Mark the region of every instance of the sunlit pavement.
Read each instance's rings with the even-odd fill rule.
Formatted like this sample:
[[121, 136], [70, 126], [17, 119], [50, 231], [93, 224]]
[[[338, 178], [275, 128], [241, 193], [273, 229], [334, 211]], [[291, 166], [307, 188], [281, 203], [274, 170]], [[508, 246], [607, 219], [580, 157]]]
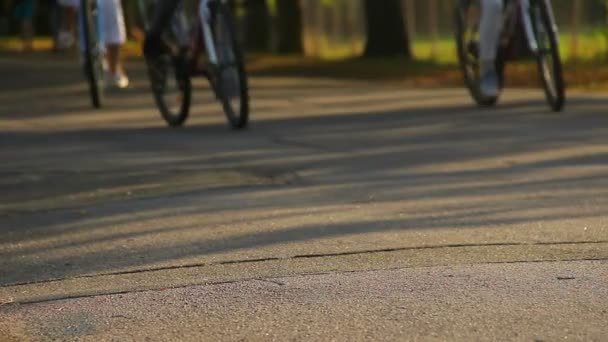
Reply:
[[477, 109], [462, 89], [407, 89], [398, 83], [373, 83], [317, 79], [259, 78], [252, 79], [252, 126], [244, 132], [231, 131], [205, 83], [198, 81], [191, 118], [182, 129], [167, 129], [155, 109], [140, 64], [131, 68], [133, 89], [108, 95], [104, 110], [91, 110], [85, 85], [72, 61], [54, 58], [2, 56], [0, 60], [0, 269], [0, 339], [165, 340], [169, 339], [338, 340], [390, 339], [603, 340], [608, 334], [608, 96], [572, 93], [565, 113], [550, 113], [539, 90], [508, 90], [496, 109]]

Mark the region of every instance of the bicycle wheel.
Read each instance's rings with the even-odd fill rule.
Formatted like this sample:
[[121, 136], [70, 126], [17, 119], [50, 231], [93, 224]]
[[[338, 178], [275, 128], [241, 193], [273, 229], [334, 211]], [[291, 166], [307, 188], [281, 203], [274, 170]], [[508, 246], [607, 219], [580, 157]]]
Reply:
[[232, 128], [237, 129], [241, 129], [247, 127], [249, 119], [249, 105], [248, 84], [247, 77], [244, 65], [243, 55], [237, 42], [235, 26], [233, 17], [229, 7], [223, 1], [215, 1], [211, 27], [214, 40], [215, 49], [218, 57], [218, 65], [212, 67], [212, 71], [214, 75], [212, 82], [215, 82], [215, 89], [218, 97], [222, 103], [223, 109]]
[[562, 110], [565, 102], [565, 87], [562, 69], [562, 62], [559, 49], [559, 44], [557, 36], [557, 30], [553, 23], [552, 15], [550, 13], [547, 2], [543, 0], [536, 0], [531, 3], [531, 15], [538, 44], [537, 60], [541, 78], [548, 103], [553, 111], [558, 112]]
[[81, 41], [82, 45], [81, 49], [84, 59], [84, 73], [89, 85], [89, 91], [92, 104], [94, 108], [101, 108], [103, 101], [103, 49], [99, 37], [99, 11], [96, 0], [80, 0], [80, 6], [81, 34], [82, 36]]
[[[152, 59], [146, 58], [147, 69], [153, 95], [157, 106], [163, 118], [169, 126], [177, 127], [183, 125], [189, 115], [191, 104], [191, 98], [192, 90], [190, 74], [188, 70], [187, 56], [188, 54], [187, 50], [177, 37], [179, 33], [175, 32], [178, 28], [172, 25], [171, 29], [167, 30], [162, 36], [162, 51], [160, 55]], [[147, 11], [153, 13], [153, 9], [146, 7]], [[141, 5], [147, 2], [140, 0]], [[142, 13], [142, 17], [146, 17], [146, 13]], [[149, 26], [148, 22], [143, 24]]]
[[180, 53], [176, 54], [168, 53], [164, 53], [153, 61], [149, 60], [147, 62], [149, 78], [151, 83], [151, 87], [154, 98], [161, 115], [168, 125], [175, 127], [183, 125], [189, 115], [191, 100], [191, 81], [187, 69], [184, 55]]
[[[479, 24], [481, 9], [479, 0], [459, 0], [456, 5], [455, 16], [457, 52], [460, 66], [463, 73], [465, 84], [474, 101], [480, 106], [492, 106], [497, 103], [498, 97], [489, 97], [483, 96], [480, 90], [480, 81], [479, 38]], [[502, 89], [503, 84], [505, 61], [500, 50], [496, 60], [496, 67], [499, 77], [500, 86]]]

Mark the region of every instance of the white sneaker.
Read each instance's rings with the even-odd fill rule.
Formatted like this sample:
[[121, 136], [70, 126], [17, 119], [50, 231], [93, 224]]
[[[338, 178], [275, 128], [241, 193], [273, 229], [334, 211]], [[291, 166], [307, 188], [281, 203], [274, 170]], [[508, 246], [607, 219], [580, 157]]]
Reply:
[[73, 34], [67, 31], [62, 31], [58, 33], [57, 40], [57, 45], [58, 49], [64, 50], [69, 49], [74, 45], [75, 41]]
[[481, 77], [479, 86], [480, 90], [482, 96], [486, 98], [494, 98], [499, 96], [500, 91], [499, 78], [496, 69], [495, 64], [496, 66], [495, 60], [488, 60], [484, 61], [481, 61], [480, 70]]
[[129, 84], [129, 79], [125, 74], [119, 73], [114, 74], [109, 72], [106, 72], [105, 77], [105, 85], [109, 88], [124, 89], [128, 88]]
[[480, 90], [483, 97], [490, 98], [494, 98], [499, 96], [500, 91], [499, 86], [498, 75], [493, 71], [489, 71], [482, 75], [480, 82]]

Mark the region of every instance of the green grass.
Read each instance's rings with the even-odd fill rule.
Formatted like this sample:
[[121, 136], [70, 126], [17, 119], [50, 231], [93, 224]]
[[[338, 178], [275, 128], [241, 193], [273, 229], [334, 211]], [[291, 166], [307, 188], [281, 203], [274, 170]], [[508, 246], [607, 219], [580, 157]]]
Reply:
[[[445, 86], [462, 86], [462, 76], [459, 70], [453, 41], [449, 36], [436, 41], [436, 54], [432, 54], [432, 43], [428, 40], [417, 40], [413, 50], [417, 59], [410, 61], [400, 58], [362, 59], [352, 52], [361, 51], [364, 43], [355, 41], [332, 44], [327, 40], [315, 42], [321, 47], [320, 52], [321, 57], [287, 56], [280, 56], [269, 54], [248, 54], [248, 68], [252, 74], [260, 75], [342, 78], [406, 82], [411, 85], [432, 87]], [[565, 76], [569, 87], [599, 90], [608, 90], [608, 46], [605, 36], [600, 33], [589, 33], [580, 37], [580, 50], [576, 59], [570, 53], [570, 35], [561, 35], [562, 49], [565, 65]], [[537, 86], [536, 67], [533, 63], [508, 63], [508, 86]], [[14, 38], [0, 38], [0, 51], [19, 51], [21, 47], [19, 39]], [[140, 58], [141, 54], [140, 44], [136, 42], [129, 42], [126, 47], [126, 55], [130, 58]], [[53, 44], [49, 38], [41, 38], [35, 40], [35, 49], [40, 50], [50, 50]]]
[[[571, 62], [575, 60], [585, 62], [595, 60], [604, 56], [608, 56], [608, 39], [604, 32], [599, 31], [587, 33], [579, 36], [579, 48], [576, 57], [571, 52], [572, 36], [569, 34], [560, 34], [560, 52], [564, 62]], [[414, 55], [419, 59], [432, 60], [442, 64], [457, 64], [457, 57], [455, 43], [453, 37], [442, 37], [434, 43], [428, 39], [421, 39], [417, 40], [414, 46]], [[433, 53], [433, 45], [435, 45], [435, 53]]]
[[[585, 33], [579, 36], [579, 47], [577, 56], [572, 56], [571, 49], [572, 38], [570, 34], [560, 34], [562, 56], [565, 62], [574, 60], [583, 61], [597, 60], [599, 57], [608, 56], [608, 33], [599, 30]], [[315, 56], [328, 60], [335, 60], [346, 59], [358, 56], [363, 50], [364, 44], [363, 40], [341, 41], [331, 40], [325, 36], [313, 42], [310, 38], [305, 38], [305, 45], [309, 46]], [[435, 42], [426, 38], [417, 38], [414, 47], [414, 54], [417, 59], [428, 60], [441, 64], [457, 64], [455, 45], [453, 37], [445, 36]], [[0, 50], [19, 51], [22, 45], [20, 39], [16, 37], [2, 37], [0, 41]], [[52, 41], [49, 37], [36, 38], [34, 44], [36, 50], [48, 50], [52, 48]], [[140, 55], [140, 44], [131, 40], [127, 45], [128, 55]]]
[[[598, 30], [579, 35], [579, 47], [577, 55], [573, 57], [571, 48], [572, 40], [571, 34], [560, 34], [560, 51], [564, 61], [569, 62], [575, 60], [584, 62], [608, 56], [608, 35], [604, 32]], [[362, 39], [350, 41], [338, 41], [325, 37], [314, 39], [306, 36], [305, 45], [309, 53], [322, 59], [331, 60], [349, 59], [358, 56], [362, 53], [364, 46], [364, 42]], [[416, 59], [423, 60], [429, 60], [441, 64], [457, 64], [457, 56], [454, 38], [450, 36], [444, 36], [434, 42], [428, 38], [420, 37], [415, 41], [413, 48]]]

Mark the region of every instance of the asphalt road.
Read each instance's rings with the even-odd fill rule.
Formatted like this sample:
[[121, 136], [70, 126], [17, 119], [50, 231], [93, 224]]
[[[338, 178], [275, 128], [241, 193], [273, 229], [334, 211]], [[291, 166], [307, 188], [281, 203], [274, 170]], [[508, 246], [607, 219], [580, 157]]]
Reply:
[[257, 78], [252, 79], [252, 127], [244, 132], [231, 131], [204, 82], [197, 82], [192, 118], [183, 129], [167, 129], [156, 111], [139, 65], [132, 66], [133, 89], [109, 95], [106, 109], [90, 110], [85, 86], [70, 58], [0, 56], [0, 257], [0, 340], [127, 340], [131, 339], [286, 340], [602, 340], [608, 336], [608, 119], [608, 96], [572, 92], [565, 113], [550, 113], [539, 90], [509, 90], [496, 109], [477, 109], [462, 89], [409, 89], [401, 84], [319, 79]]

